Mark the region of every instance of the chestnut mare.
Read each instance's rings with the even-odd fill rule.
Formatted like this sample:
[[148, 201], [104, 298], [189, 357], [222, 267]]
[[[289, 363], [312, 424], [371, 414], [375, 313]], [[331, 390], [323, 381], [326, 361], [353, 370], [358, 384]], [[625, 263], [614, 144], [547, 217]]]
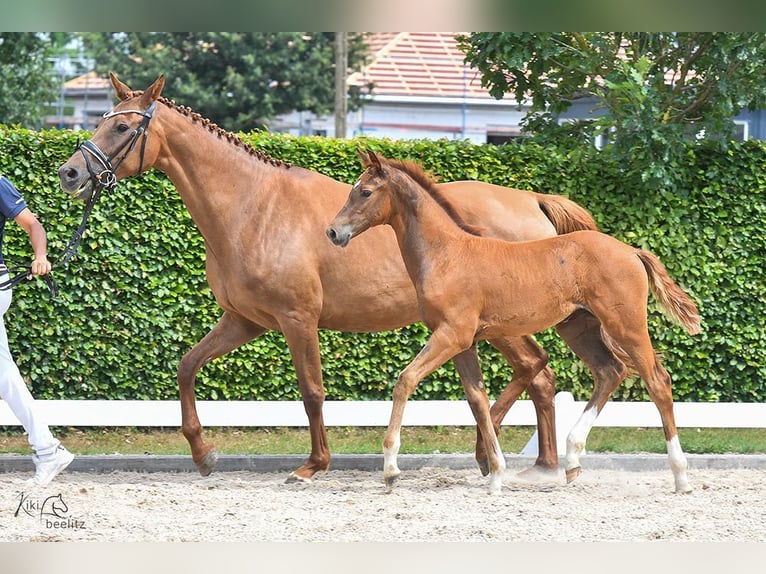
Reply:
[[[153, 167], [168, 175], [205, 240], [207, 279], [223, 315], [209, 333], [182, 358], [177, 369], [183, 431], [201, 475], [208, 475], [218, 459], [213, 446], [204, 442], [195, 402], [196, 373], [207, 363], [273, 329], [283, 333], [293, 361], [310, 427], [311, 455], [287, 480], [310, 480], [315, 472], [329, 468], [330, 456], [322, 412], [324, 398], [318, 328], [363, 332], [395, 329], [419, 321], [416, 295], [391, 231], [382, 227], [369, 233], [343, 254], [333, 247], [323, 234], [327, 224], [346, 199], [348, 186], [318, 173], [278, 161], [252, 148], [203, 117], [162, 97], [164, 75], [142, 92], [135, 92], [112, 75], [111, 80], [120, 102], [105, 116], [89, 140], [58, 170], [62, 189], [78, 199], [89, 200], [99, 185], [131, 176]], [[485, 183], [464, 181], [438, 185], [466, 221], [482, 226], [487, 234], [509, 240], [535, 239], [597, 226], [586, 211], [566, 198], [505, 188]], [[495, 430], [521, 392], [528, 389], [538, 417], [540, 449], [531, 475], [550, 473], [558, 468], [553, 412], [554, 376], [547, 364], [547, 355], [531, 337], [499, 337], [489, 340], [513, 366], [513, 378], [491, 408]], [[579, 311], [556, 328], [571, 347], [591, 368], [604, 401], [626, 374], [623, 364], [610, 353], [601, 340], [598, 322], [586, 311]], [[475, 378], [476, 357], [457, 357], [455, 363], [461, 377]], [[478, 435], [476, 456], [483, 473], [487, 474], [486, 453]]]
[[[688, 492], [687, 461], [679, 443], [674, 417], [670, 377], [654, 352], [647, 328], [647, 296], [650, 288], [665, 311], [691, 334], [700, 332], [700, 318], [695, 304], [669, 276], [657, 256], [595, 231], [581, 231], [552, 238], [516, 243], [478, 236], [479, 232], [465, 223], [419, 166], [411, 162], [387, 161], [371, 152], [361, 155], [365, 171], [352, 187], [347, 202], [325, 232], [335, 245], [346, 247], [352, 238], [373, 227], [388, 224], [393, 228], [409, 275], [416, 288], [422, 320], [433, 333], [423, 349], [400, 374], [394, 389], [392, 413], [383, 443], [385, 482], [390, 485], [400, 474], [397, 462], [404, 407], [420, 381], [454, 356], [467, 353], [473, 363], [476, 357], [475, 346], [478, 340], [529, 335], [556, 325], [580, 308], [586, 308], [601, 322], [604, 338], [615, 353], [637, 369], [661, 415], [676, 492]], [[473, 364], [475, 376], [462, 378], [466, 395], [489, 454], [490, 492], [499, 492], [506, 463], [497, 439], [489, 409], [489, 402], [477, 364]], [[579, 472], [579, 456], [599, 408], [593, 398], [567, 440], [567, 473]]]

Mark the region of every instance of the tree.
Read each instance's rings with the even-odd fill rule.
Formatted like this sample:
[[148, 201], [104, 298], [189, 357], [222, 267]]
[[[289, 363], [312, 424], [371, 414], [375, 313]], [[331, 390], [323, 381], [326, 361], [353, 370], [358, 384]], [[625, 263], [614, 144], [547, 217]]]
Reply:
[[[98, 73], [114, 72], [129, 85], [141, 90], [163, 73], [167, 76], [165, 95], [187, 105], [228, 130], [246, 131], [261, 127], [276, 115], [297, 110], [311, 111], [319, 114], [332, 112], [334, 102], [334, 33], [264, 32], [238, 33], [229, 32], [209, 33], [186, 32], [133, 33], [89, 33], [82, 38], [94, 57]], [[360, 34], [349, 34], [349, 66], [354, 70], [360, 67], [364, 57], [364, 45]], [[350, 93], [350, 109], [359, 104], [359, 93]]]
[[50, 103], [56, 99], [58, 79], [53, 72], [52, 56], [65, 40], [66, 34], [7, 32], [0, 32], [0, 123], [9, 124], [19, 124], [25, 127], [39, 127]]
[[[482, 73], [482, 82], [498, 100], [511, 92], [518, 102], [530, 103], [524, 122], [526, 129], [539, 137], [559, 138], [563, 135], [587, 137], [610, 132], [613, 148], [641, 172], [642, 178], [657, 185], [669, 185], [673, 165], [683, 147], [680, 143], [701, 134], [724, 145], [733, 132], [733, 117], [744, 109], [759, 109], [766, 100], [766, 35], [758, 33], [477, 33], [458, 37], [459, 46], [466, 53], [466, 61]], [[558, 117], [576, 101], [589, 98], [597, 110], [595, 119], [559, 125]]]

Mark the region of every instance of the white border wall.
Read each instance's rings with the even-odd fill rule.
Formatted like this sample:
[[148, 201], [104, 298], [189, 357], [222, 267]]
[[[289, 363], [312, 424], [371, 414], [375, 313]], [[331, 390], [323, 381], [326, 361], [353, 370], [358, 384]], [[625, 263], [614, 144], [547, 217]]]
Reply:
[[[180, 403], [176, 401], [78, 400], [37, 400], [37, 405], [48, 424], [56, 426], [94, 426], [179, 427], [181, 423]], [[197, 401], [197, 408], [203, 427], [308, 427], [308, 421], [302, 403], [298, 401]], [[675, 409], [678, 427], [721, 428], [766, 428], [766, 403], [677, 403]], [[466, 401], [414, 401], [408, 401], [403, 422], [405, 426], [473, 426], [475, 422]], [[326, 426], [358, 426], [387, 427], [391, 408], [391, 401], [327, 401], [323, 407]], [[605, 427], [660, 427], [661, 423], [657, 408], [650, 402], [609, 402], [594, 425]], [[504, 421], [504, 425], [536, 426], [535, 412], [531, 401], [523, 400], [515, 404]], [[0, 400], [0, 426], [18, 426], [18, 421], [4, 402]], [[563, 415], [568, 419], [579, 414], [585, 406], [585, 402], [573, 402], [566, 405], [567, 414], [558, 407], [557, 419]]]

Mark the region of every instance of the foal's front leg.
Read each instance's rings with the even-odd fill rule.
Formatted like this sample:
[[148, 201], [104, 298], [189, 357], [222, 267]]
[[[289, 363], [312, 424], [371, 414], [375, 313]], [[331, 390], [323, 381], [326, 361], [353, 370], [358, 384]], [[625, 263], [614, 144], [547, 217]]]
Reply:
[[397, 461], [397, 457], [401, 443], [400, 438], [404, 409], [407, 401], [421, 380], [430, 374], [458, 353], [466, 349], [471, 343], [461, 345], [450, 326], [436, 328], [426, 344], [416, 357], [400, 374], [393, 391], [393, 403], [390, 421], [383, 440], [384, 462], [384, 479], [387, 486], [391, 487], [401, 473]]

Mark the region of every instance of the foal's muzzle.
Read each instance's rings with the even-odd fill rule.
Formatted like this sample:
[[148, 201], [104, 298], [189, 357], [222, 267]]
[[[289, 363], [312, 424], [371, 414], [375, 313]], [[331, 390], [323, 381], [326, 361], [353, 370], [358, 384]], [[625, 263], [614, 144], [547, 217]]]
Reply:
[[326, 229], [326, 234], [332, 243], [337, 246], [342, 247], [346, 247], [351, 239], [351, 233], [347, 231], [348, 232], [343, 232], [333, 226], [331, 226]]

